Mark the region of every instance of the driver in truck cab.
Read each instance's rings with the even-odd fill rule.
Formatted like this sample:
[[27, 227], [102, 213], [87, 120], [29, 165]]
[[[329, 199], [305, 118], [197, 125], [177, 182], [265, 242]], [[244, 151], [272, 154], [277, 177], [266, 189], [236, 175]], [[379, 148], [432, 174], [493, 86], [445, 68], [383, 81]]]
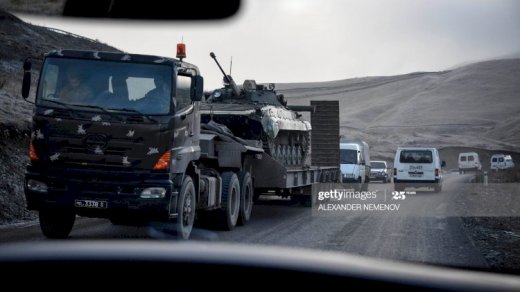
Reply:
[[84, 83], [84, 81], [79, 71], [73, 70], [68, 74], [67, 82], [64, 87], [59, 91], [58, 96], [59, 99], [70, 104], [88, 104], [93, 97], [93, 93]]

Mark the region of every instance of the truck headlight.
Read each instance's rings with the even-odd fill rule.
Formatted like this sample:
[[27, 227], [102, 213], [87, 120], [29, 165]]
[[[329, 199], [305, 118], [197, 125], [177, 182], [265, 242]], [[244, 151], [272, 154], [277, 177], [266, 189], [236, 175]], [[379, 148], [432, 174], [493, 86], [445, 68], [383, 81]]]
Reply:
[[145, 188], [141, 193], [139, 198], [152, 199], [164, 198], [166, 193], [166, 189], [162, 187], [148, 187], [150, 188]]
[[48, 192], [48, 185], [43, 182], [37, 180], [29, 179], [26, 184], [27, 188], [30, 190], [35, 192], [46, 193]]

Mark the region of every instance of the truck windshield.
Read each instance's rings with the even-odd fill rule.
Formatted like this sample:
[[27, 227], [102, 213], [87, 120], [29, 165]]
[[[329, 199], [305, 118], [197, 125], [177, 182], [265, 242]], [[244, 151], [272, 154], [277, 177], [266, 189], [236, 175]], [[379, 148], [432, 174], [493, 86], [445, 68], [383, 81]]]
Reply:
[[166, 65], [77, 59], [65, 58], [52, 58], [47, 58], [44, 65], [37, 95], [37, 104], [52, 107], [56, 106], [56, 101], [65, 105], [82, 106], [91, 110], [101, 109], [110, 110], [127, 110], [123, 112], [137, 112], [148, 115], [160, 115], [169, 113], [172, 97], [172, 68]]
[[341, 164], [357, 164], [357, 152], [356, 150], [342, 149], [340, 151], [340, 156]]

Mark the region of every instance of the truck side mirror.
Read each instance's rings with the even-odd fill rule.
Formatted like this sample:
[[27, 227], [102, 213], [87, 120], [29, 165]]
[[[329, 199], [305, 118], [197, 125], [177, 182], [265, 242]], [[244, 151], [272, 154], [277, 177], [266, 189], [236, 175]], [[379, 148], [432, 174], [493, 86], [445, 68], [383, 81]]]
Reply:
[[204, 94], [203, 87], [203, 77], [198, 75], [193, 77], [192, 87], [191, 92], [191, 100], [194, 101], [201, 101]]
[[32, 64], [29, 58], [27, 58], [24, 62], [23, 67], [24, 71], [22, 87], [22, 98], [27, 99], [29, 95], [30, 91], [31, 83], [31, 70]]
[[447, 162], [443, 161], [442, 160], [441, 167], [446, 167], [446, 163]]

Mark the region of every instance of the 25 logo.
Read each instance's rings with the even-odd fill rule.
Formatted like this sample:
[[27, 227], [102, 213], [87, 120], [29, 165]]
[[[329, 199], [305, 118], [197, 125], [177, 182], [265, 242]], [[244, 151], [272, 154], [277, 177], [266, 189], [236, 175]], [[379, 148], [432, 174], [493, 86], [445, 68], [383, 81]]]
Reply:
[[395, 200], [405, 200], [406, 196], [404, 191], [392, 191], [392, 199]]

